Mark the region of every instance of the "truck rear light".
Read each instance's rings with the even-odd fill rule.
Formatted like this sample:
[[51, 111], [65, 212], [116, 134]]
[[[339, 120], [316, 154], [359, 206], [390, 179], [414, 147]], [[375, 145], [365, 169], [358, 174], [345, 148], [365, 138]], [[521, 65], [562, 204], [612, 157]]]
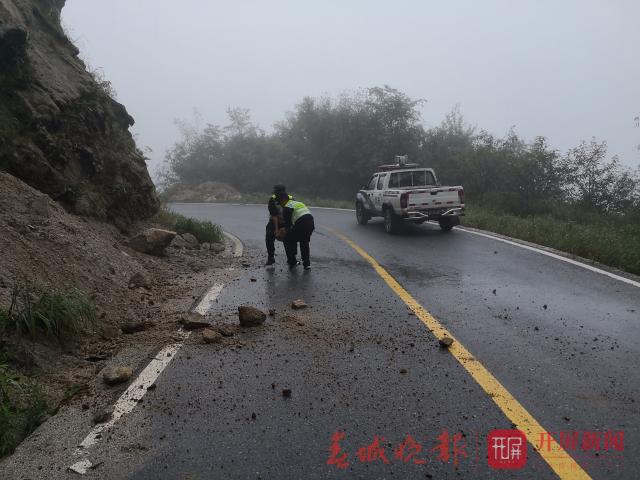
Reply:
[[409, 194], [407, 193], [402, 193], [400, 199], [400, 205], [401, 209], [406, 209], [407, 207]]
[[464, 204], [464, 190], [462, 188], [458, 190], [458, 192], [459, 200], [461, 204]]

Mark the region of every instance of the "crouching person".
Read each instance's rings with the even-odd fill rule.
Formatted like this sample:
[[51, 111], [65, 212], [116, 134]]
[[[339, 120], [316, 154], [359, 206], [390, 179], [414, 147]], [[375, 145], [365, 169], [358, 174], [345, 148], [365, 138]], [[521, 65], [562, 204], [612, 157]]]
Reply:
[[300, 252], [304, 269], [309, 271], [310, 267], [310, 246], [309, 246], [311, 235], [315, 228], [314, 219], [306, 205], [301, 202], [292, 199], [286, 192], [283, 191], [278, 193], [278, 201], [282, 205], [283, 211], [284, 227], [279, 230], [278, 237], [283, 239], [288, 264], [291, 270], [301, 263], [297, 261], [298, 242], [300, 245]]

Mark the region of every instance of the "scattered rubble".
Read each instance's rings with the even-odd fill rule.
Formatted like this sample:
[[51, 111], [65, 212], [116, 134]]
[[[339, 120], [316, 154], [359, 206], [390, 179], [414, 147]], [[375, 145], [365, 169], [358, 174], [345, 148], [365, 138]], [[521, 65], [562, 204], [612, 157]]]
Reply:
[[107, 367], [103, 372], [103, 376], [104, 382], [108, 385], [116, 385], [128, 381], [131, 377], [133, 373], [132, 369], [128, 367]]
[[139, 252], [157, 256], [162, 256], [166, 248], [172, 241], [176, 235], [176, 232], [157, 228], [149, 228], [131, 238], [128, 242], [129, 247]]
[[225, 249], [225, 245], [222, 243], [212, 243], [210, 246], [210, 250], [217, 254], [222, 253]]
[[243, 327], [254, 327], [263, 324], [266, 319], [266, 314], [262, 311], [254, 307], [250, 306], [240, 306], [238, 308], [240, 325]]
[[223, 338], [222, 334], [218, 331], [208, 328], [204, 330], [203, 329], [202, 336], [204, 343], [208, 344], [215, 343], [219, 343], [221, 342]]

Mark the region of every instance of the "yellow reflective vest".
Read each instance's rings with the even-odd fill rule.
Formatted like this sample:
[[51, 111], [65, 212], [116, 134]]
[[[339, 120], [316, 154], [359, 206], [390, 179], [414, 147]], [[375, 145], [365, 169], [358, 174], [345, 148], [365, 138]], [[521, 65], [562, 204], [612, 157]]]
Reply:
[[295, 224], [298, 219], [307, 214], [311, 213], [307, 206], [304, 203], [290, 199], [284, 206], [285, 208], [289, 208], [293, 210], [292, 217], [291, 221], [292, 225]]

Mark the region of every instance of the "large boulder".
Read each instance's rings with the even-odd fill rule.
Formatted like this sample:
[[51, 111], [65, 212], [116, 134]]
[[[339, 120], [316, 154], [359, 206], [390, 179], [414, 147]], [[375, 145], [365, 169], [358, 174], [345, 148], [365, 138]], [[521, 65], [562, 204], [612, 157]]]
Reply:
[[241, 327], [255, 327], [263, 324], [266, 319], [266, 314], [262, 311], [254, 307], [250, 306], [238, 306], [239, 314], [239, 319]]
[[131, 248], [137, 251], [157, 256], [163, 255], [166, 248], [172, 241], [176, 235], [176, 232], [155, 228], [149, 228], [131, 238], [128, 243]]

